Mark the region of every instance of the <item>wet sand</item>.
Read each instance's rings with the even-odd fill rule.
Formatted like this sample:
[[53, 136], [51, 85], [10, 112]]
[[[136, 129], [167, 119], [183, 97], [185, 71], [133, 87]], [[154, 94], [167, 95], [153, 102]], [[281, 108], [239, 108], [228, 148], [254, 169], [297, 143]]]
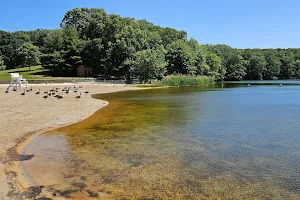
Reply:
[[[44, 94], [44, 91], [50, 91], [53, 87], [61, 88], [61, 89], [70, 84], [40, 84], [36, 85], [32, 84], [33, 91], [27, 92], [22, 97], [23, 90], [14, 91], [10, 90], [9, 93], [5, 93], [6, 85], [0, 85], [0, 111], [1, 115], [0, 120], [0, 175], [0, 200], [5, 199], [12, 199], [6, 195], [13, 190], [14, 186], [11, 179], [15, 178], [15, 174], [8, 171], [7, 168], [12, 155], [11, 149], [13, 149], [20, 141], [41, 130], [52, 129], [79, 121], [91, 116], [94, 112], [108, 104], [108, 102], [92, 98], [90, 94], [103, 93], [107, 93], [121, 91], [138, 89], [133, 87], [124, 85], [100, 84], [82, 84], [82, 92], [80, 100], [75, 98], [79, 93], [70, 92], [69, 94], [64, 94], [64, 99], [58, 99], [52, 96], [46, 99], [43, 98]], [[22, 157], [14, 156], [18, 159], [22, 159]], [[40, 89], [40, 94], [35, 93]], [[89, 90], [88, 94], [84, 93]]]

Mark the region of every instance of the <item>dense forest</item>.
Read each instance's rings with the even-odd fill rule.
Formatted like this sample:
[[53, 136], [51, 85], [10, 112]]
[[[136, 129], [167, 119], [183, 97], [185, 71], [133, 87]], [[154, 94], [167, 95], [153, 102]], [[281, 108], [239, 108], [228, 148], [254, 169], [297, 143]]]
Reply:
[[170, 28], [157, 26], [145, 20], [136, 20], [132, 18], [124, 18], [114, 14], [109, 15], [102, 9], [77, 8], [67, 12], [61, 22], [59, 29], [53, 30], [40, 29], [31, 31], [22, 31], [12, 32], [0, 31], [0, 70], [27, 66], [40, 65], [57, 74], [65, 74], [74, 72], [78, 66], [83, 65], [94, 69], [95, 74], [106, 77], [116, 77], [130, 79], [137, 78], [142, 82], [147, 82], [152, 79], [162, 79], [165, 75], [178, 74], [195, 76], [200, 75], [212, 76], [216, 80], [238, 80], [287, 79], [300, 77], [300, 49], [236, 49], [226, 45], [201, 45], [193, 38], [188, 39], [187, 33]]

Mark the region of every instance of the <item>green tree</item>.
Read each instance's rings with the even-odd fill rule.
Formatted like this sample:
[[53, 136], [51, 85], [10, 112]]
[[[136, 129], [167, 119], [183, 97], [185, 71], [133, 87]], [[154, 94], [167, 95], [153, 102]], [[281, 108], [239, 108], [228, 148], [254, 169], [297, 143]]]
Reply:
[[280, 60], [281, 62], [281, 68], [280, 75], [279, 73], [280, 78], [286, 79], [291, 78], [295, 76], [295, 68], [294, 57], [293, 53], [287, 52], [289, 53], [284, 52], [282, 53], [281, 54]]
[[167, 47], [167, 52], [166, 59], [168, 63], [167, 68], [168, 74], [188, 74], [192, 75], [197, 73], [197, 68], [195, 65], [195, 57], [192, 49], [185, 40], [178, 40], [173, 42]]
[[83, 61], [84, 65], [85, 65], [92, 68], [98, 73], [107, 75], [108, 73], [108, 69], [106, 68], [105, 61], [105, 50], [103, 46], [102, 41], [101, 39], [92, 39], [94, 40], [90, 40], [85, 43], [82, 51], [81, 52], [81, 56], [83, 59]]
[[63, 46], [64, 40], [64, 30], [62, 29], [55, 29], [47, 34], [47, 35], [44, 39], [44, 47], [45, 47], [43, 52], [46, 53], [54, 53], [56, 51], [61, 51]]
[[64, 17], [60, 25], [63, 28], [71, 27], [76, 29], [78, 31], [80, 38], [84, 39], [88, 38], [92, 39], [96, 38], [100, 38], [103, 40], [104, 31], [105, 27], [105, 23], [108, 17], [108, 16], [103, 9], [90, 8], [76, 8], [67, 12]]
[[91, 10], [87, 8], [76, 8], [69, 11], [67, 11], [60, 25], [62, 28], [71, 27], [76, 29], [82, 37], [85, 35], [85, 31], [86, 31], [89, 25], [91, 18]]
[[209, 68], [206, 63], [206, 56], [204, 51], [197, 41], [193, 38], [191, 38], [188, 42], [189, 45], [192, 49], [193, 54], [194, 66], [195, 66], [197, 70], [196, 73], [198, 75], [203, 75], [208, 73]]
[[61, 53], [65, 61], [65, 67], [70, 69], [74, 69], [78, 67], [78, 66], [82, 64], [81, 56], [80, 56], [82, 48], [81, 41], [79, 38], [78, 32], [77, 32], [75, 28], [70, 27], [66, 27], [63, 31], [63, 40], [62, 49]]
[[248, 69], [247, 75], [249, 79], [260, 80], [264, 79], [263, 78], [263, 74], [265, 73], [266, 69], [266, 67], [267, 63], [264, 56], [260, 55], [252, 55], [250, 58], [247, 71]]
[[52, 71], [58, 72], [62, 72], [64, 71], [65, 61], [62, 56], [59, 52], [55, 51], [54, 53], [47, 54], [43, 54], [41, 57], [41, 63], [43, 67], [43, 68], [48, 69]]
[[61, 23], [61, 29], [51, 30], [47, 30], [39, 29], [31, 31], [22, 31], [10, 32], [0, 31], [0, 56], [2, 56], [5, 66], [9, 69], [27, 65], [28, 58], [24, 45], [29, 43], [37, 47], [42, 54], [41, 59], [42, 64], [46, 66], [52, 66], [48, 62], [52, 60], [55, 66], [50, 68], [64, 70], [73, 70], [84, 62], [84, 65], [95, 68], [98, 73], [105, 75], [111, 75], [121, 77], [132, 76], [132, 66], [138, 52], [151, 49], [151, 51], [160, 49], [161, 44], [167, 51], [166, 57], [167, 65], [167, 74], [211, 75], [218, 79], [232, 80], [253, 79], [260, 79], [293, 78], [298, 77], [299, 71], [300, 49], [236, 49], [226, 45], [199, 45], [197, 41], [192, 38], [188, 40], [186, 32], [177, 30], [169, 27], [161, 27], [145, 20], [138, 20], [128, 17], [124, 18], [115, 14], [108, 15], [103, 9], [91, 8], [76, 8], [66, 12]]
[[298, 78], [299, 80], [300, 76], [300, 61], [298, 58], [297, 61], [296, 59], [294, 63], [295, 69], [295, 74], [296, 78]]
[[229, 53], [228, 56], [227, 61], [226, 80], [243, 80], [246, 74], [246, 62], [244, 61], [242, 56], [238, 54], [233, 53]]
[[165, 48], [173, 42], [177, 41], [178, 40], [182, 40], [186, 41], [187, 39], [187, 33], [184, 31], [179, 31], [175, 29], [166, 27], [168, 28], [159, 28], [158, 30], [163, 42], [163, 44]]
[[27, 32], [27, 33], [30, 37], [30, 40], [33, 45], [38, 46], [41, 52], [44, 53], [48, 53], [48, 48], [47, 48], [45, 43], [46, 41], [46, 39], [49, 33], [54, 32], [56, 31], [54, 30], [48, 30], [42, 29], [38, 29], [36, 30]]
[[268, 54], [267, 56], [266, 54], [266, 62], [267, 62], [265, 74], [265, 79], [277, 79], [278, 75], [280, 74], [281, 64], [280, 60], [276, 55], [272, 54]]
[[6, 68], [6, 66], [4, 64], [3, 56], [0, 56], [0, 71], [7, 69]]
[[0, 44], [2, 43], [1, 48], [0, 46], [1, 53], [3, 56], [5, 64], [7, 67], [7, 69], [11, 69], [19, 67], [24, 65], [24, 59], [23, 61], [19, 54], [19, 50], [25, 42], [30, 43], [30, 37], [26, 32], [22, 31], [18, 31], [16, 32], [8, 33], [4, 33], [2, 32], [0, 36]]
[[[114, 66], [120, 75], [125, 76], [129, 76], [130, 74], [129, 69], [130, 71], [130, 66], [128, 65], [128, 60], [134, 59], [135, 53], [142, 50], [149, 48], [149, 46], [152, 46], [147, 42], [152, 38], [148, 35], [146, 30], [142, 30], [134, 25], [130, 25], [122, 28], [119, 33], [116, 34], [116, 41], [112, 46], [112, 51], [110, 59], [114, 60], [118, 59], [119, 63], [113, 62], [117, 64]], [[126, 59], [127, 61], [125, 64]]]
[[40, 53], [38, 47], [33, 45], [33, 44], [26, 42], [20, 47], [18, 51], [18, 55], [20, 59], [24, 65], [25, 66], [30, 68], [31, 71], [31, 66], [35, 65], [40, 64], [40, 60], [39, 59]]
[[222, 66], [222, 61], [220, 57], [213, 53], [209, 51], [207, 51], [206, 54], [206, 63], [209, 67], [208, 70], [209, 68], [207, 75], [209, 75], [213, 76], [215, 80], [222, 80], [224, 79], [225, 71], [226, 73], [224, 66]]
[[148, 83], [147, 82], [152, 79], [157, 79], [161, 80], [163, 77], [166, 70], [166, 66], [167, 64], [165, 60], [165, 53], [163, 47], [160, 49], [149, 49], [136, 52], [135, 60], [133, 62], [128, 60], [125, 62], [128, 62], [132, 64], [132, 73], [139, 78], [140, 82]]
[[[242, 50], [231, 48], [230, 46], [226, 45], [205, 45], [209, 50], [219, 56], [222, 60], [222, 65], [225, 69], [226, 73], [225, 74], [225, 80], [241, 80], [245, 78], [246, 72], [247, 61], [243, 58], [242, 54]], [[252, 53], [251, 51], [251, 55], [246, 59], [248, 59], [251, 57]]]

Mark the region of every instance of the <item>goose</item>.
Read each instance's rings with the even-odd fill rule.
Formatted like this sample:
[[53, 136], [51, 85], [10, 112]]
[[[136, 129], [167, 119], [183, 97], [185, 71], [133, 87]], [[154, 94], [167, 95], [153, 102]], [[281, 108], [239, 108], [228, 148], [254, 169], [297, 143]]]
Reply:
[[69, 92], [69, 90], [66, 90], [66, 94], [70, 93]]
[[48, 95], [43, 96], [44, 99], [47, 99], [48, 97]]
[[8, 89], [7, 91], [6, 89], [5, 93], [9, 93]]
[[89, 90], [85, 91], [86, 94], [90, 93], [89, 92]]
[[30, 91], [34, 90], [32, 89], [34, 88], [30, 87]]
[[48, 96], [51, 96], [51, 93], [48, 93]]
[[40, 94], [40, 90], [39, 88], [38, 92], [34, 93], [36, 94]]
[[74, 98], [79, 99], [81, 98], [81, 91], [79, 95]]
[[48, 94], [48, 91], [45, 91], [44, 94]]
[[68, 89], [68, 87], [63, 87], [65, 88], [61, 91], [67, 91]]
[[62, 99], [63, 97], [63, 93], [60, 93], [62, 94], [57, 96], [58, 99]]
[[25, 88], [22, 94], [21, 92], [21, 95], [24, 96], [26, 92]]

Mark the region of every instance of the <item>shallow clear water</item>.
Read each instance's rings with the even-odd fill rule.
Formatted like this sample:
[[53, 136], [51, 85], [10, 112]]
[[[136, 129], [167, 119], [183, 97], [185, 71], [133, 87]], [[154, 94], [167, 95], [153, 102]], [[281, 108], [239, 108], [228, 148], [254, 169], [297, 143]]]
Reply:
[[108, 100], [110, 104], [82, 122], [47, 133], [36, 138], [24, 150], [24, 154], [35, 153], [35, 158], [20, 164], [31, 184], [45, 185], [47, 189], [66, 197], [83, 198], [94, 196], [115, 199], [206, 199], [300, 199], [300, 86], [258, 86], [256, 87], [222, 88], [213, 87], [209, 88], [191, 87], [156, 89], [96, 95], [97, 98]]

